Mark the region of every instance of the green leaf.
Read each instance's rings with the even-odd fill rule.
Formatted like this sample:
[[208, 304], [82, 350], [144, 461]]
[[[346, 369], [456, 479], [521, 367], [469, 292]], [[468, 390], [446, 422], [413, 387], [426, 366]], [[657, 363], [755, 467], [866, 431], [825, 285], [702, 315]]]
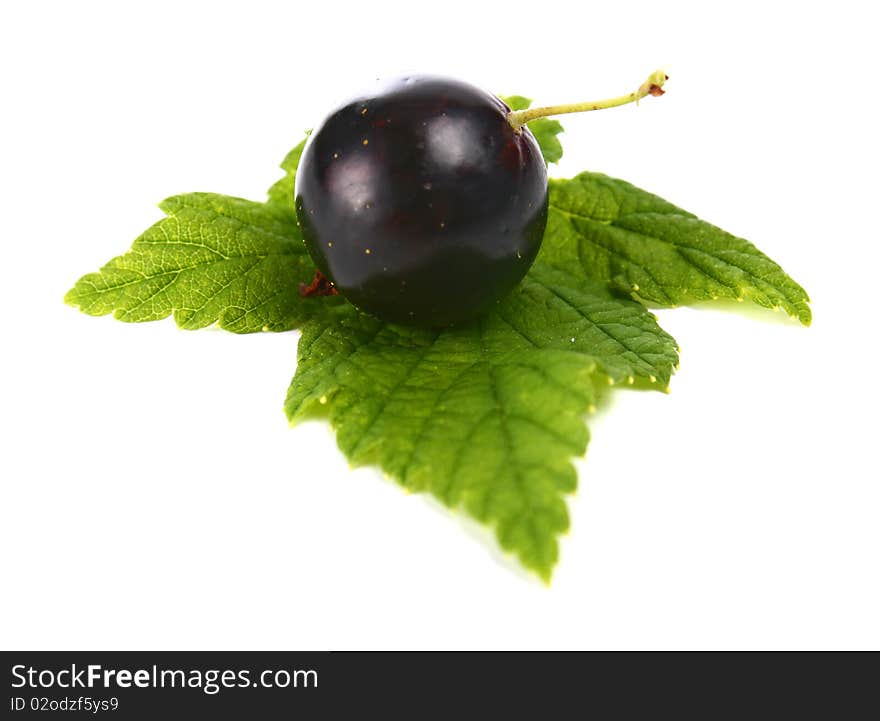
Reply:
[[291, 421], [329, 413], [340, 447], [353, 464], [377, 464], [409, 490], [430, 492], [444, 503], [494, 527], [501, 547], [516, 554], [522, 563], [547, 580], [558, 557], [558, 536], [569, 528], [564, 495], [576, 489], [577, 477], [570, 458], [584, 453], [589, 435], [582, 418], [609, 384], [636, 380], [663, 389], [677, 361], [675, 343], [640, 305], [615, 296], [603, 286], [564, 271], [536, 265], [518, 289], [485, 318], [464, 327], [433, 331], [389, 325], [346, 306], [305, 325], [299, 347], [297, 371], [287, 395], [286, 410]]
[[301, 299], [297, 285], [310, 280], [315, 268], [305, 250], [298, 227], [289, 214], [260, 203], [215, 194], [195, 193], [168, 198], [159, 206], [168, 215], [135, 240], [129, 252], [110, 261], [98, 272], [83, 276], [67, 294], [64, 301], [91, 315], [113, 314], [117, 319], [132, 322], [159, 320], [173, 314], [178, 326], [191, 330], [217, 324], [232, 332], [278, 331], [294, 328], [324, 306]]
[[[283, 160], [285, 175], [270, 188], [265, 204], [203, 192], [170, 198], [160, 205], [167, 215], [136, 240], [129, 252], [79, 280], [65, 300], [94, 315], [112, 314], [124, 321], [158, 320], [172, 314], [184, 329], [216, 324], [233, 331], [284, 330], [303, 325], [296, 371], [284, 405], [290, 421], [329, 415], [341, 448], [353, 464], [377, 464], [409, 490], [426, 492], [493, 528], [501, 546], [546, 580], [558, 559], [558, 538], [569, 526], [565, 496], [576, 488], [577, 478], [571, 459], [584, 453], [589, 438], [584, 419], [612, 385], [666, 390], [678, 360], [676, 345], [641, 303], [621, 297], [621, 290], [642, 301], [666, 305], [716, 298], [747, 298], [767, 307], [781, 307], [807, 324], [811, 319], [806, 293], [774, 263], [751, 245], [632, 185], [590, 172], [569, 180], [552, 180], [548, 225], [539, 259], [519, 286], [482, 319], [460, 327], [434, 331], [386, 324], [335, 298], [301, 299], [297, 285], [311, 279], [314, 267], [305, 250], [294, 212], [294, 181], [304, 141]], [[530, 123], [548, 163], [560, 160], [559, 122], [543, 119]], [[529, 107], [530, 100], [516, 95], [505, 99], [514, 110]]]
[[528, 108], [531, 106], [532, 100], [523, 96], [517, 95], [511, 95], [509, 96], [501, 96], [501, 99], [509, 106], [511, 110], [523, 110]]
[[270, 187], [268, 194], [267, 204], [282, 213], [295, 220], [294, 191], [295, 176], [306, 141], [305, 138], [287, 154], [280, 166], [285, 171], [285, 175]]
[[597, 173], [585, 172], [569, 180], [550, 179], [550, 211], [540, 259], [558, 267], [580, 266], [589, 277], [609, 283], [645, 302], [665, 306], [717, 299], [749, 300], [766, 308], [781, 308], [807, 326], [812, 319], [805, 290], [789, 277], [780, 266], [744, 239], [732, 235], [659, 198], [626, 182]]
[[[562, 146], [557, 136], [565, 130], [559, 121], [547, 118], [540, 118], [526, 124], [530, 131], [534, 134], [547, 164], [558, 163], [563, 154]], [[532, 103], [531, 99], [522, 96], [514, 95], [501, 98], [513, 110], [527, 109]]]

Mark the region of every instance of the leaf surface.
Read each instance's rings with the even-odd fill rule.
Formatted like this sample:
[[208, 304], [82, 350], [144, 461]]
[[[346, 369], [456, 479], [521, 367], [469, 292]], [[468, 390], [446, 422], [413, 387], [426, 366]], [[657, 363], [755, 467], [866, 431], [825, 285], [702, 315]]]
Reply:
[[521, 562], [547, 580], [558, 557], [558, 536], [569, 528], [564, 496], [575, 489], [577, 478], [570, 458], [583, 454], [589, 437], [583, 418], [610, 383], [641, 381], [663, 389], [677, 361], [675, 343], [640, 305], [618, 297], [585, 278], [536, 265], [521, 286], [485, 318], [460, 328], [432, 331], [385, 324], [347, 306], [304, 326], [296, 372], [285, 405], [290, 421], [328, 413], [340, 447], [354, 465], [376, 464], [411, 491], [428, 491], [444, 503], [494, 528], [501, 547], [516, 554]]
[[610, 284], [648, 303], [669, 306], [720, 299], [749, 300], [766, 308], [780, 308], [807, 326], [811, 320], [809, 299], [804, 289], [788, 276], [779, 265], [746, 240], [730, 234], [663, 200], [626, 182], [597, 173], [585, 172], [569, 180], [551, 179], [548, 223], [540, 257], [544, 262], [563, 268], [578, 266], [590, 277]]
[[285, 171], [285, 175], [271, 186], [268, 191], [267, 205], [295, 221], [294, 190], [296, 172], [306, 142], [305, 138], [286, 155], [280, 166]]
[[264, 204], [210, 193], [194, 193], [167, 198], [159, 207], [168, 215], [135, 240], [129, 252], [111, 260], [100, 271], [83, 276], [67, 294], [64, 300], [91, 315], [113, 314], [115, 318], [128, 322], [153, 321], [173, 315], [180, 328], [197, 329], [218, 323], [223, 328], [240, 334], [264, 330], [281, 331], [296, 327], [321, 307], [303, 300], [298, 293], [299, 283], [310, 281], [314, 266], [306, 252], [296, 221]]

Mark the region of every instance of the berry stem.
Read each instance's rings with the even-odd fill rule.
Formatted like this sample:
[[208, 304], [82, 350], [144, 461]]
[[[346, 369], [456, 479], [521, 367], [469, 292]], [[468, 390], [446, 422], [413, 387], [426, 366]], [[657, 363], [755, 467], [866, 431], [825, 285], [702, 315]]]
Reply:
[[536, 119], [555, 115], [591, 111], [615, 107], [638, 101], [649, 95], [658, 97], [664, 93], [662, 87], [668, 77], [661, 69], [651, 74], [645, 82], [635, 91], [625, 95], [599, 101], [540, 107], [508, 112], [508, 122], [518, 133], [526, 123]]

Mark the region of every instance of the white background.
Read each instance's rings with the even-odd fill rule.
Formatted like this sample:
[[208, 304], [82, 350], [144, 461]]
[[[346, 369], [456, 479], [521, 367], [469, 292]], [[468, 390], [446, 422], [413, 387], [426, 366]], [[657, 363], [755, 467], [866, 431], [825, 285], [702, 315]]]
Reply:
[[[2, 200], [2, 500], [0, 504], [0, 646], [7, 648], [879, 648], [880, 608], [877, 445], [878, 59], [869, 3], [754, 4], [455, 2], [436, 3], [4, 3], [0, 15], [0, 196]], [[132, 239], [161, 216], [154, 203], [173, 193], [204, 189], [262, 200], [286, 151], [340, 98], [378, 77], [426, 70], [457, 76], [498, 92], [527, 94], [541, 103], [594, 99], [631, 90], [659, 65], [670, 73], [667, 96], [613, 111], [566, 118], [565, 158], [554, 173], [568, 176], [588, 167], [626, 178], [759, 245], [808, 289], [814, 301], [815, 321], [809, 330], [768, 311], [701, 309], [659, 310], [661, 323], [682, 345], [682, 362], [669, 395], [622, 391], [590, 424], [592, 435], [553, 584], [547, 589], [498, 552], [490, 534], [423, 496], [405, 494], [374, 469], [349, 470], [325, 424], [288, 428], [281, 405], [295, 367], [296, 333], [239, 337], [218, 331], [183, 332], [169, 321], [135, 326], [82, 315], [61, 302], [73, 280], [127, 249]]]

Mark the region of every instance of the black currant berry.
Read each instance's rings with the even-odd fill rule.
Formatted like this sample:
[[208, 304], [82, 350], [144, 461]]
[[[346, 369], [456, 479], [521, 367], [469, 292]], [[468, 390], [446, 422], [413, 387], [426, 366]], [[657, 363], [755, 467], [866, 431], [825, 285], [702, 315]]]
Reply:
[[349, 102], [330, 114], [312, 133], [303, 152], [296, 178], [296, 211], [308, 250], [316, 265], [342, 295], [359, 308], [384, 320], [429, 326], [448, 326], [483, 313], [521, 281], [538, 253], [547, 220], [548, 190], [546, 167], [535, 137], [524, 127], [515, 128], [509, 118], [510, 109], [499, 98], [465, 83], [440, 77], [406, 77]]

